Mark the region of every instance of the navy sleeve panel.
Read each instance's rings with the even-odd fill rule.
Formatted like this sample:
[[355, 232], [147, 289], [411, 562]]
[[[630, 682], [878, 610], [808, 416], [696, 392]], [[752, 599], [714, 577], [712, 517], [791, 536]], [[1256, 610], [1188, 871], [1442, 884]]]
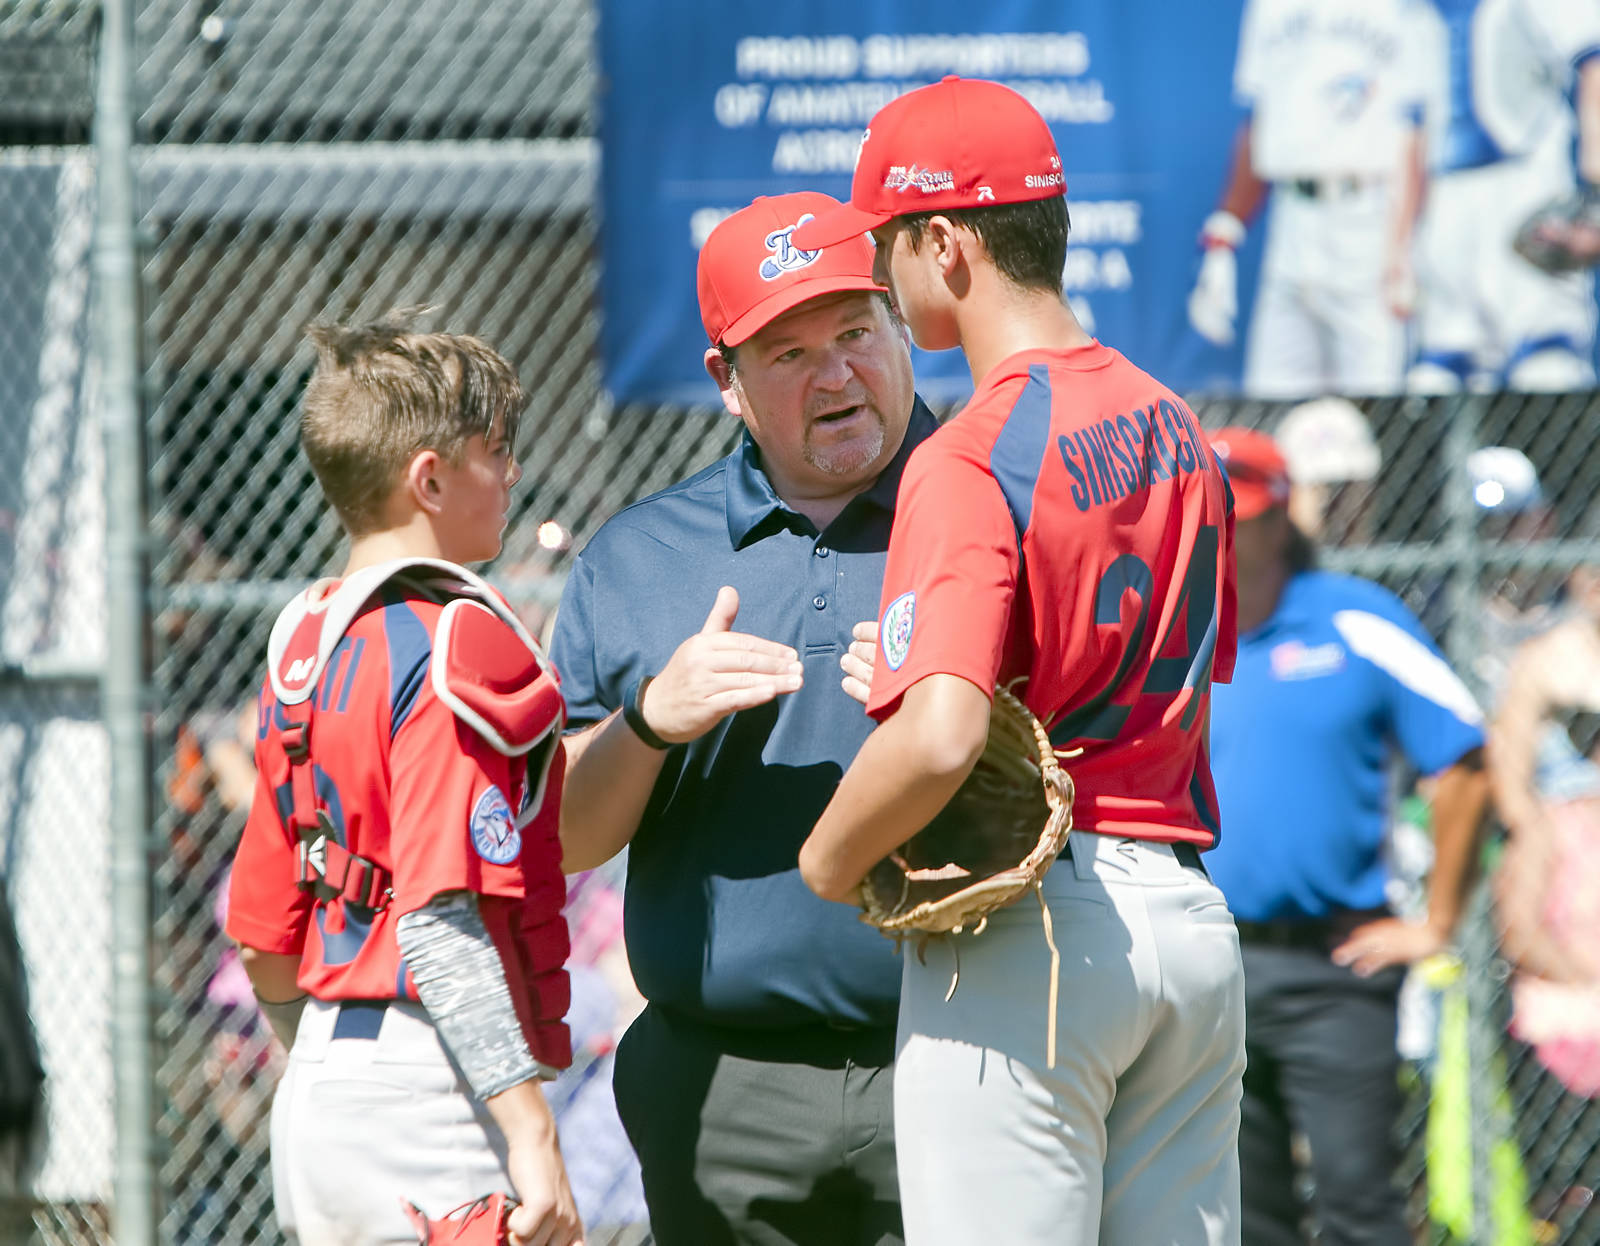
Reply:
[[991, 452], [990, 467], [1012, 514], [1020, 538], [1030, 525], [1034, 493], [1049, 444], [1052, 396], [1048, 365], [1040, 364], [1028, 367], [1029, 379], [995, 441]]
[[406, 601], [398, 599], [386, 601], [384, 608], [384, 624], [389, 653], [391, 689], [391, 739], [405, 722], [414, 706], [430, 666], [432, 645], [425, 625]]

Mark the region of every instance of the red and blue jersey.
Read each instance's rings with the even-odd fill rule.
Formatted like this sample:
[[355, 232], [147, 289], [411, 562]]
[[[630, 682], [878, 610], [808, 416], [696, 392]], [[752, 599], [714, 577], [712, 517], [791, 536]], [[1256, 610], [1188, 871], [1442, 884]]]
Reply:
[[1050, 731], [1057, 748], [1083, 750], [1063, 763], [1075, 782], [1074, 826], [1089, 832], [1211, 846], [1219, 832], [1217, 802], [1204, 747], [1210, 683], [1230, 677], [1237, 645], [1231, 494], [1194, 416], [1177, 396], [1109, 348], [1096, 343], [1078, 349], [1024, 351], [1000, 363], [985, 377], [966, 408], [914, 451], [901, 485], [880, 610], [879, 656], [867, 712], [883, 720], [915, 682], [935, 673], [955, 674], [986, 690], [1009, 684]]
[[[485, 585], [468, 600], [439, 585], [437, 564], [315, 588], [291, 602], [274, 633], [273, 666], [259, 696], [256, 754], [257, 788], [232, 872], [227, 932], [236, 941], [261, 951], [302, 956], [299, 984], [319, 1000], [417, 998], [395, 937], [395, 922], [442, 892], [471, 890], [505, 964], [510, 991], [537, 1058], [561, 1067], [568, 1062], [560, 1019], [567, 1007], [565, 897], [557, 829], [562, 764], [559, 734], [564, 717], [554, 673], [505, 620], [483, 605]], [[338, 895], [327, 901], [302, 888], [292, 766], [282, 733], [307, 717], [314, 799], [339, 847], [392, 875], [388, 903], [370, 907]], [[512, 703], [510, 731], [496, 711]]]

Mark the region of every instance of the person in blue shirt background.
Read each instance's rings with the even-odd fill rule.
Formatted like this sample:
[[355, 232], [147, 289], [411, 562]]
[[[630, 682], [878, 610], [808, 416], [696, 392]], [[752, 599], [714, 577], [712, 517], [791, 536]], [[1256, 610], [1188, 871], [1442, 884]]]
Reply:
[[[1398, 598], [1375, 583], [1315, 569], [1315, 548], [1288, 518], [1289, 480], [1285, 460], [1269, 436], [1229, 427], [1210, 434], [1235, 496], [1240, 641], [1233, 683], [1214, 688], [1210, 747], [1224, 834], [1206, 864], [1237, 917], [1245, 969], [1247, 1054], [1240, 1142], [1244, 1246], [1301, 1244], [1307, 1210], [1319, 1224], [1321, 1246], [1406, 1246], [1411, 1240], [1393, 1178], [1397, 1157], [1392, 1137], [1398, 1110], [1397, 1000], [1406, 965], [1442, 950], [1450, 940], [1472, 879], [1478, 828], [1488, 799], [1482, 712], [1424, 630]], [[1433, 776], [1435, 856], [1427, 919], [1418, 925], [1395, 918], [1386, 904], [1385, 848], [1393, 761], [1397, 750], [1423, 776]], [[1309, 1145], [1313, 1192], [1308, 1210], [1296, 1195], [1290, 1139], [1297, 1134]]]

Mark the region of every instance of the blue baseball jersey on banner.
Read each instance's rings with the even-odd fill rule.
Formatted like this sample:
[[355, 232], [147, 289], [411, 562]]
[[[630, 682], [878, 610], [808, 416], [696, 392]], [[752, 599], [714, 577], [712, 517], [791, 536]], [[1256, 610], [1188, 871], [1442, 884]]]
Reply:
[[1388, 820], [1388, 763], [1395, 746], [1425, 775], [1444, 769], [1484, 742], [1481, 710], [1407, 607], [1385, 588], [1353, 577], [1313, 571], [1291, 578], [1274, 614], [1261, 627], [1240, 636], [1233, 682], [1212, 689], [1211, 764], [1225, 832], [1220, 847], [1206, 857], [1208, 868], [1240, 920], [1261, 921], [1317, 918], [1339, 909], [1369, 909], [1384, 905], [1387, 874], [1382, 851]]

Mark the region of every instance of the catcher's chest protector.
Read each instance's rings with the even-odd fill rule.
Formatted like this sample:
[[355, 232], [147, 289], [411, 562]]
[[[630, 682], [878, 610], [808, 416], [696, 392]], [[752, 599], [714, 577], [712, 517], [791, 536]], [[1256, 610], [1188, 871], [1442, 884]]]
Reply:
[[[472, 843], [483, 860], [521, 869], [523, 896], [480, 894], [479, 910], [502, 959], [513, 1002], [535, 1058], [558, 1068], [570, 1064], [570, 1037], [562, 1021], [571, 999], [564, 963], [569, 950], [557, 829], [560, 739], [565, 716], [558, 678], [531, 635], [494, 589], [468, 570], [436, 559], [393, 561], [355, 573], [324, 598], [302, 593], [280, 614], [268, 644], [275, 732], [288, 763], [292, 798], [285, 822], [298, 843], [299, 886], [318, 900], [320, 927], [337, 932], [349, 918], [368, 923], [389, 907], [394, 887], [394, 863], [386, 841], [355, 847], [341, 831], [349, 819], [332, 816], [326, 793], [331, 786], [318, 764], [319, 732], [351, 727], [334, 721], [319, 724], [320, 710], [343, 698], [336, 670], [327, 676], [355, 619], [390, 582], [406, 600], [438, 606], [426, 672], [428, 690], [494, 752], [512, 760], [510, 790], [488, 789], [471, 819]], [[468, 828], [440, 825], [438, 834], [468, 834]], [[389, 740], [364, 740], [363, 749], [388, 748]], [[323, 750], [349, 741], [320, 740]]]

